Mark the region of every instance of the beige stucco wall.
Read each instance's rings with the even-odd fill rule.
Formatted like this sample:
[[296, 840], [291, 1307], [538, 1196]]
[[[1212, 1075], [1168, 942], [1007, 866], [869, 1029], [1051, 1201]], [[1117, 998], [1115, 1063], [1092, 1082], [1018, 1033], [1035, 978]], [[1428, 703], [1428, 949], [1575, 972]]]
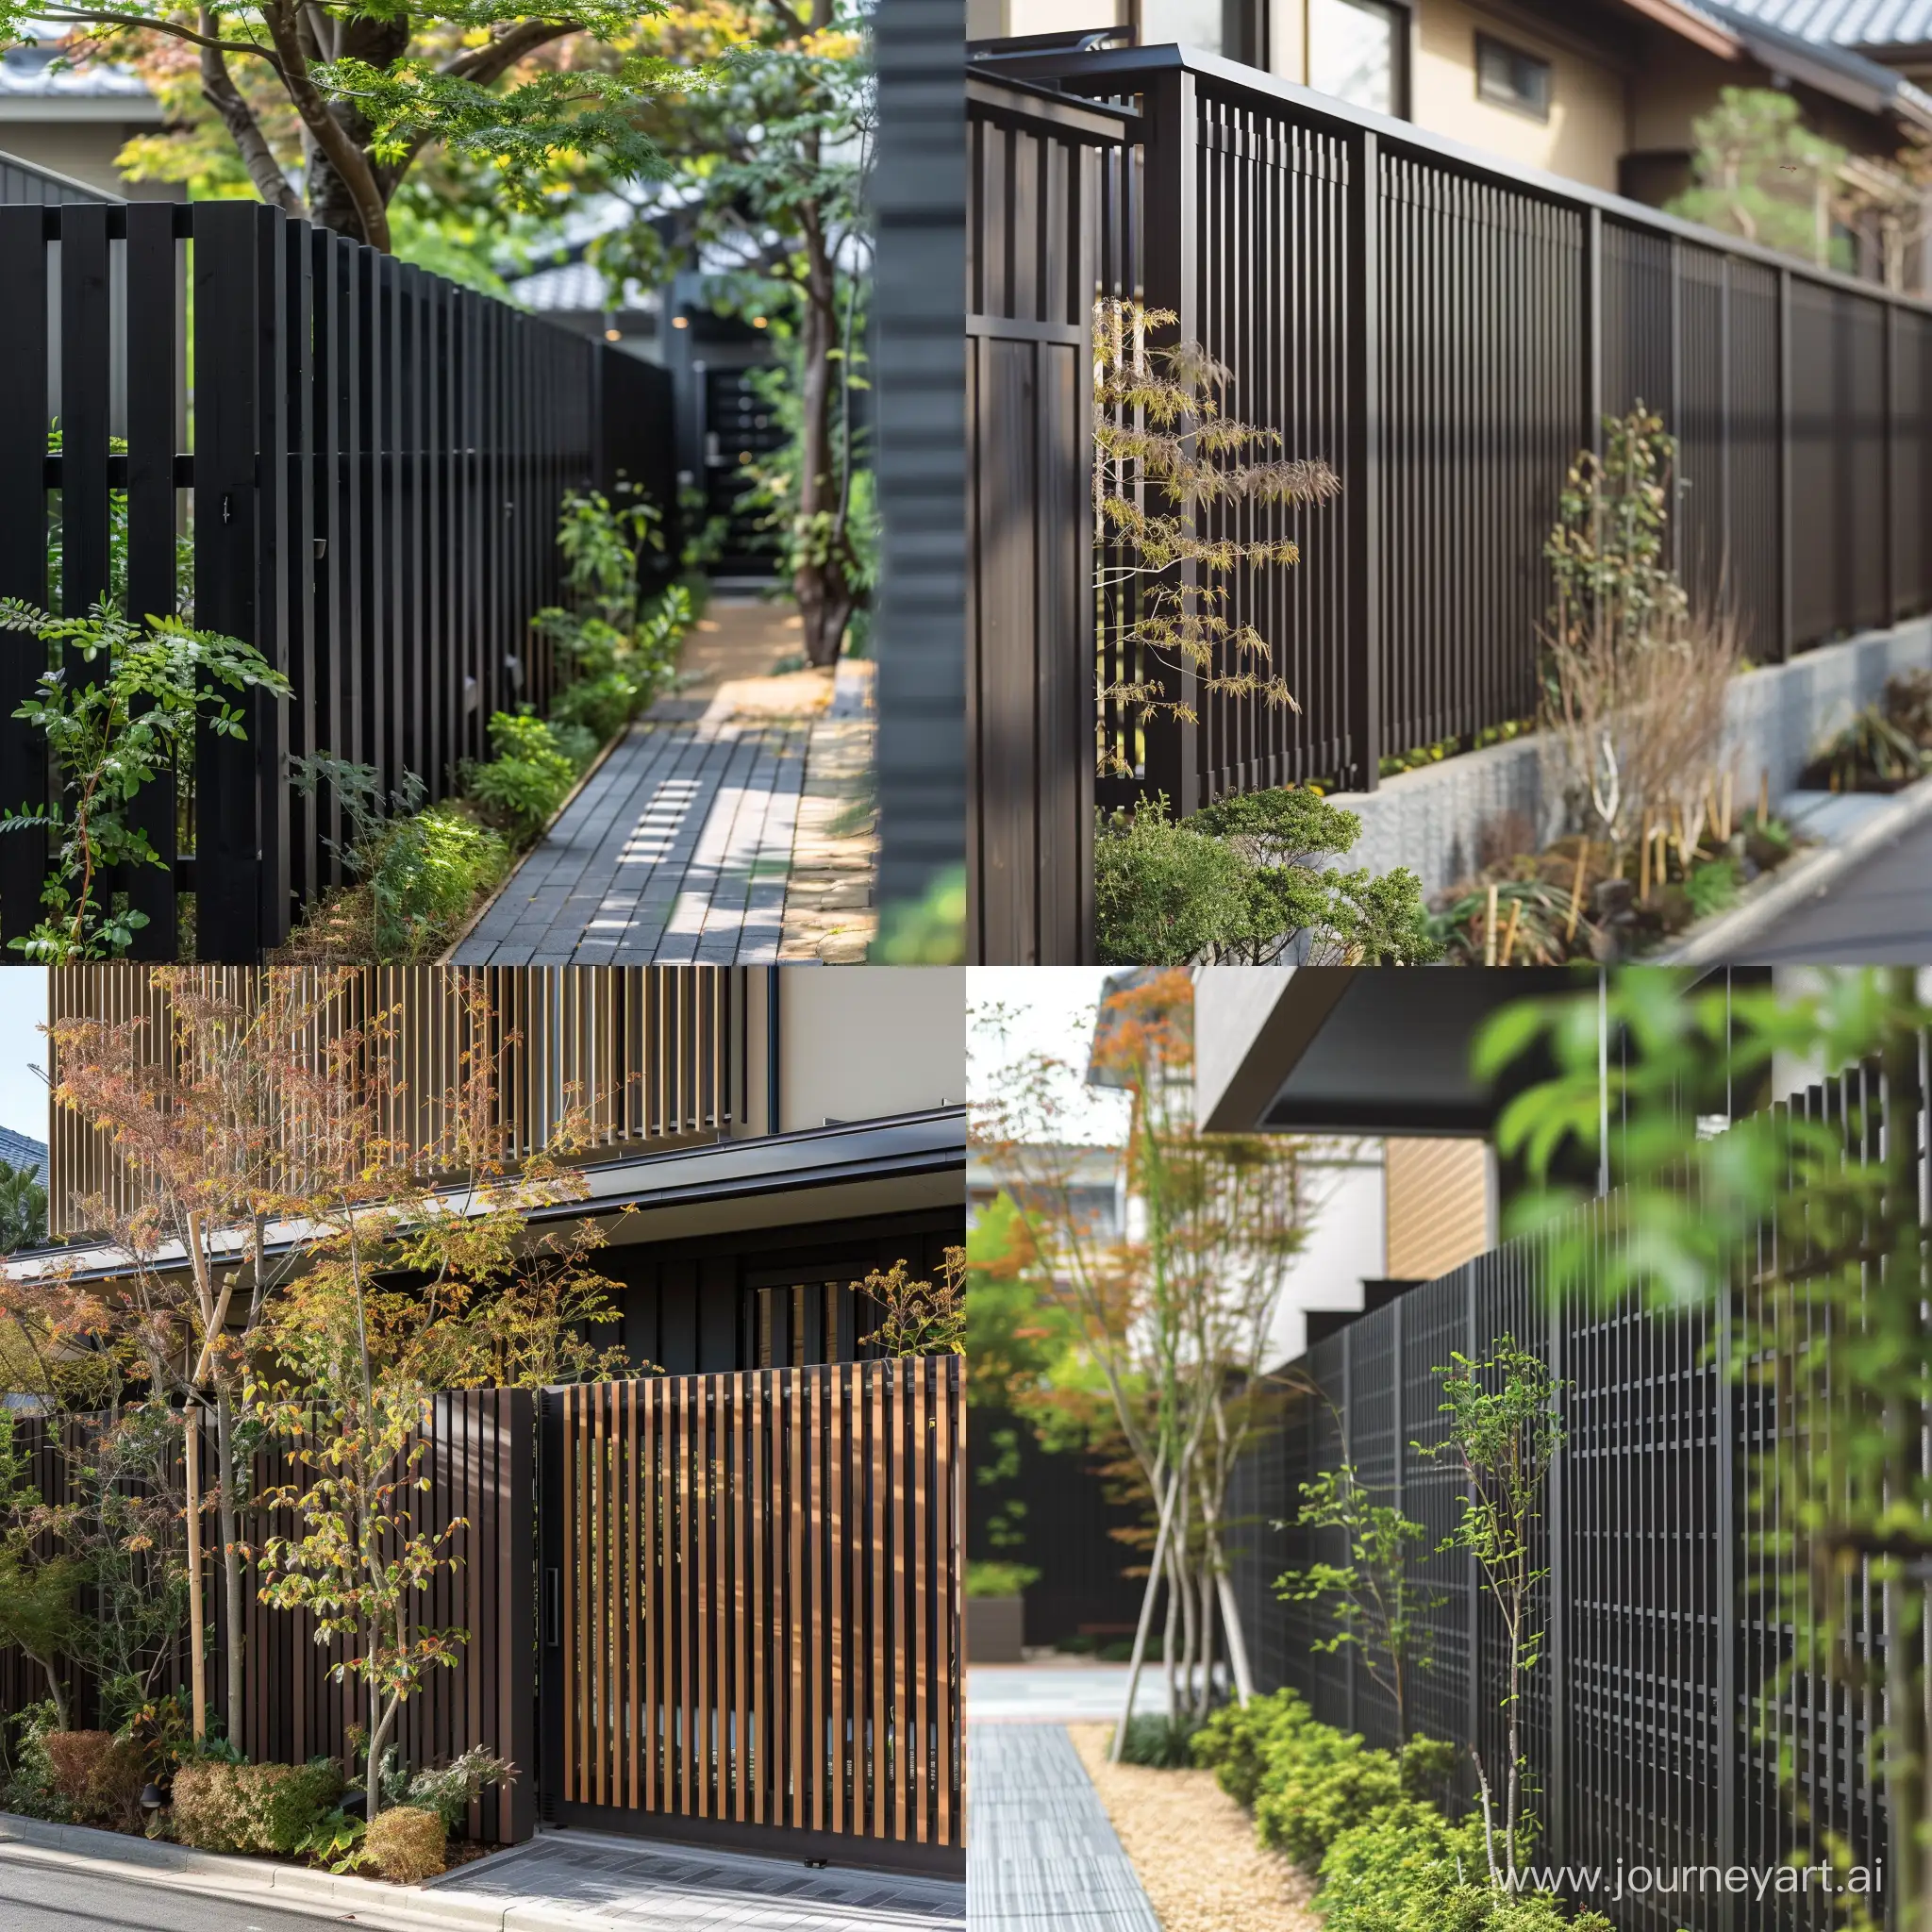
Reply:
[[782, 1005], [780, 1019], [780, 1125], [784, 1132], [818, 1128], [828, 1120], [852, 1122], [963, 1103], [965, 1092], [965, 980], [963, 968], [791, 967], [778, 970]]
[[0, 112], [0, 152], [120, 197], [130, 199], [185, 199], [185, 190], [174, 183], [132, 183], [121, 176], [114, 158], [133, 136], [154, 132], [160, 119], [158, 109], [143, 123], [94, 117], [60, 122], [30, 119], [33, 103], [4, 103], [15, 112]]
[[[1621, 71], [1522, 26], [1512, 15], [1506, 24], [1457, 0], [1425, 0], [1419, 11], [1412, 86], [1413, 118], [1419, 126], [1502, 156], [1512, 162], [1551, 172], [1606, 190], [1616, 190], [1619, 159], [1626, 145], [1625, 83]], [[1475, 35], [1479, 29], [1552, 63], [1552, 109], [1546, 123], [1483, 101], [1477, 96], [1474, 78]]]
[[1090, 29], [1118, 25], [1124, 16], [1121, 0], [967, 0], [967, 25], [969, 41]]

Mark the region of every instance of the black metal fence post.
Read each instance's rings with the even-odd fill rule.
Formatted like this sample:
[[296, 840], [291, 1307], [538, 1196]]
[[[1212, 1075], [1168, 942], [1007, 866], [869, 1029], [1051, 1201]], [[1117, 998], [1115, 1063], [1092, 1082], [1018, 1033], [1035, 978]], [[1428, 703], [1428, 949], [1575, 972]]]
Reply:
[[[258, 644], [261, 625], [256, 466], [262, 320], [258, 313], [258, 208], [242, 202], [208, 202], [194, 208], [194, 604], [199, 627]], [[197, 737], [194, 873], [196, 952], [211, 961], [254, 959], [262, 952], [260, 828], [255, 733], [243, 741], [203, 730]], [[257, 724], [252, 706], [243, 708], [248, 725]]]
[[[1198, 199], [1199, 154], [1195, 75], [1181, 67], [1149, 76], [1144, 96], [1143, 300], [1148, 309], [1174, 312], [1173, 339], [1183, 343], [1200, 339]], [[1189, 815], [1204, 802], [1200, 794], [1200, 725], [1150, 717], [1144, 726], [1143, 796], [1165, 795], [1174, 817]], [[1200, 709], [1198, 680], [1190, 663], [1163, 675], [1168, 696], [1191, 712]], [[1191, 586], [1198, 573], [1191, 562], [1174, 567], [1174, 581]]]
[[[46, 478], [49, 411], [46, 386], [49, 351], [46, 237], [54, 218], [38, 205], [0, 206], [0, 282], [8, 298], [0, 304], [0, 592], [43, 609], [47, 594]], [[34, 809], [47, 802], [47, 753], [40, 734], [13, 714], [32, 691], [45, 665], [46, 648], [28, 632], [0, 632], [0, 763], [6, 809]], [[43, 837], [21, 832], [0, 835], [0, 944], [26, 935], [40, 920], [47, 841]]]
[[1347, 464], [1342, 501], [1347, 521], [1348, 734], [1353, 753], [1356, 789], [1366, 791], [1378, 788], [1382, 740], [1383, 569], [1382, 468], [1382, 269], [1380, 146], [1374, 132], [1361, 128], [1349, 148], [1345, 321], [1348, 363]]
[[[286, 259], [293, 240], [291, 222], [278, 208], [254, 208], [255, 225], [257, 435], [251, 462], [256, 497], [257, 630], [249, 637], [273, 670], [287, 679], [291, 672], [289, 645], [297, 566], [291, 557], [289, 493], [290, 399], [282, 365], [291, 351]], [[290, 931], [290, 829], [288, 758], [290, 704], [258, 693], [243, 705], [257, 791], [256, 833], [258, 858], [257, 950], [280, 944]], [[305, 579], [309, 563], [304, 558], [298, 570]]]
[[1795, 536], [1793, 510], [1796, 430], [1792, 358], [1792, 277], [1790, 269], [1781, 266], [1776, 271], [1777, 394], [1776, 403], [1778, 484], [1778, 555], [1774, 564], [1776, 575], [1775, 650], [1778, 662], [1788, 662], [1792, 655], [1795, 634]]
[[[140, 322], [127, 332], [126, 354], [127, 532], [126, 616], [135, 623], [177, 612], [176, 406], [180, 385], [181, 308], [177, 287], [176, 208], [171, 204], [130, 204], [124, 212], [126, 312]], [[161, 864], [133, 866], [127, 886], [130, 907], [148, 921], [136, 934], [131, 956], [145, 960], [175, 960], [179, 947], [175, 870], [177, 837], [175, 774], [171, 770], [143, 789], [129, 809], [130, 824], [144, 834]]]

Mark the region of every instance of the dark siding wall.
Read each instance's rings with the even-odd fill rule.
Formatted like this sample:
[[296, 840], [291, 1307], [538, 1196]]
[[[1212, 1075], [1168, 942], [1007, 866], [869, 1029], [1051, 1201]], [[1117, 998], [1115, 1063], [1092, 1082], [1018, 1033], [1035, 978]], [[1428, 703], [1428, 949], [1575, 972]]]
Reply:
[[916, 1278], [934, 1278], [945, 1248], [964, 1241], [963, 1208], [959, 1212], [921, 1212], [827, 1226], [823, 1224], [605, 1250], [598, 1257], [600, 1271], [622, 1287], [614, 1296], [625, 1311], [618, 1340], [634, 1359], [648, 1362], [672, 1374], [711, 1374], [790, 1364], [800, 1352], [804, 1362], [861, 1359], [870, 1353], [858, 1341], [874, 1324], [851, 1298], [834, 1293], [829, 1312], [824, 1295], [903, 1258]]

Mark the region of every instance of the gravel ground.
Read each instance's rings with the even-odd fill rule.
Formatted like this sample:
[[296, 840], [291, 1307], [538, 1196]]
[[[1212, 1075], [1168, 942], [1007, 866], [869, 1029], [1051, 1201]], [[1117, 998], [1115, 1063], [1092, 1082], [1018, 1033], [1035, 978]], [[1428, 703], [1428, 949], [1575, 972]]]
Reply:
[[1070, 1735], [1165, 1932], [1320, 1932], [1321, 1922], [1308, 1906], [1315, 1887], [1289, 1860], [1257, 1845], [1251, 1817], [1221, 1790], [1210, 1771], [1165, 1771], [1107, 1762], [1108, 1724], [1069, 1725]]

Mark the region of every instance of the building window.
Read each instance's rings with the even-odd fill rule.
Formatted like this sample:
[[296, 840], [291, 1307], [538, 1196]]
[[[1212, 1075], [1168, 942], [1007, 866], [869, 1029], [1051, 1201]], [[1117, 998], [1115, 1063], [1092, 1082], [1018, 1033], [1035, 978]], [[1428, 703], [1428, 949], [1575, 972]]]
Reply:
[[1480, 99], [1547, 123], [1552, 96], [1552, 69], [1549, 62], [1479, 32], [1475, 37], [1476, 91]]
[[1266, 65], [1259, 25], [1261, 11], [1259, 0], [1136, 0], [1134, 10], [1138, 42], [1144, 45], [1176, 43], [1255, 66]]
[[1392, 116], [1407, 115], [1407, 57], [1408, 15], [1407, 8], [1387, 0], [1308, 0], [1308, 86], [1363, 108]]

